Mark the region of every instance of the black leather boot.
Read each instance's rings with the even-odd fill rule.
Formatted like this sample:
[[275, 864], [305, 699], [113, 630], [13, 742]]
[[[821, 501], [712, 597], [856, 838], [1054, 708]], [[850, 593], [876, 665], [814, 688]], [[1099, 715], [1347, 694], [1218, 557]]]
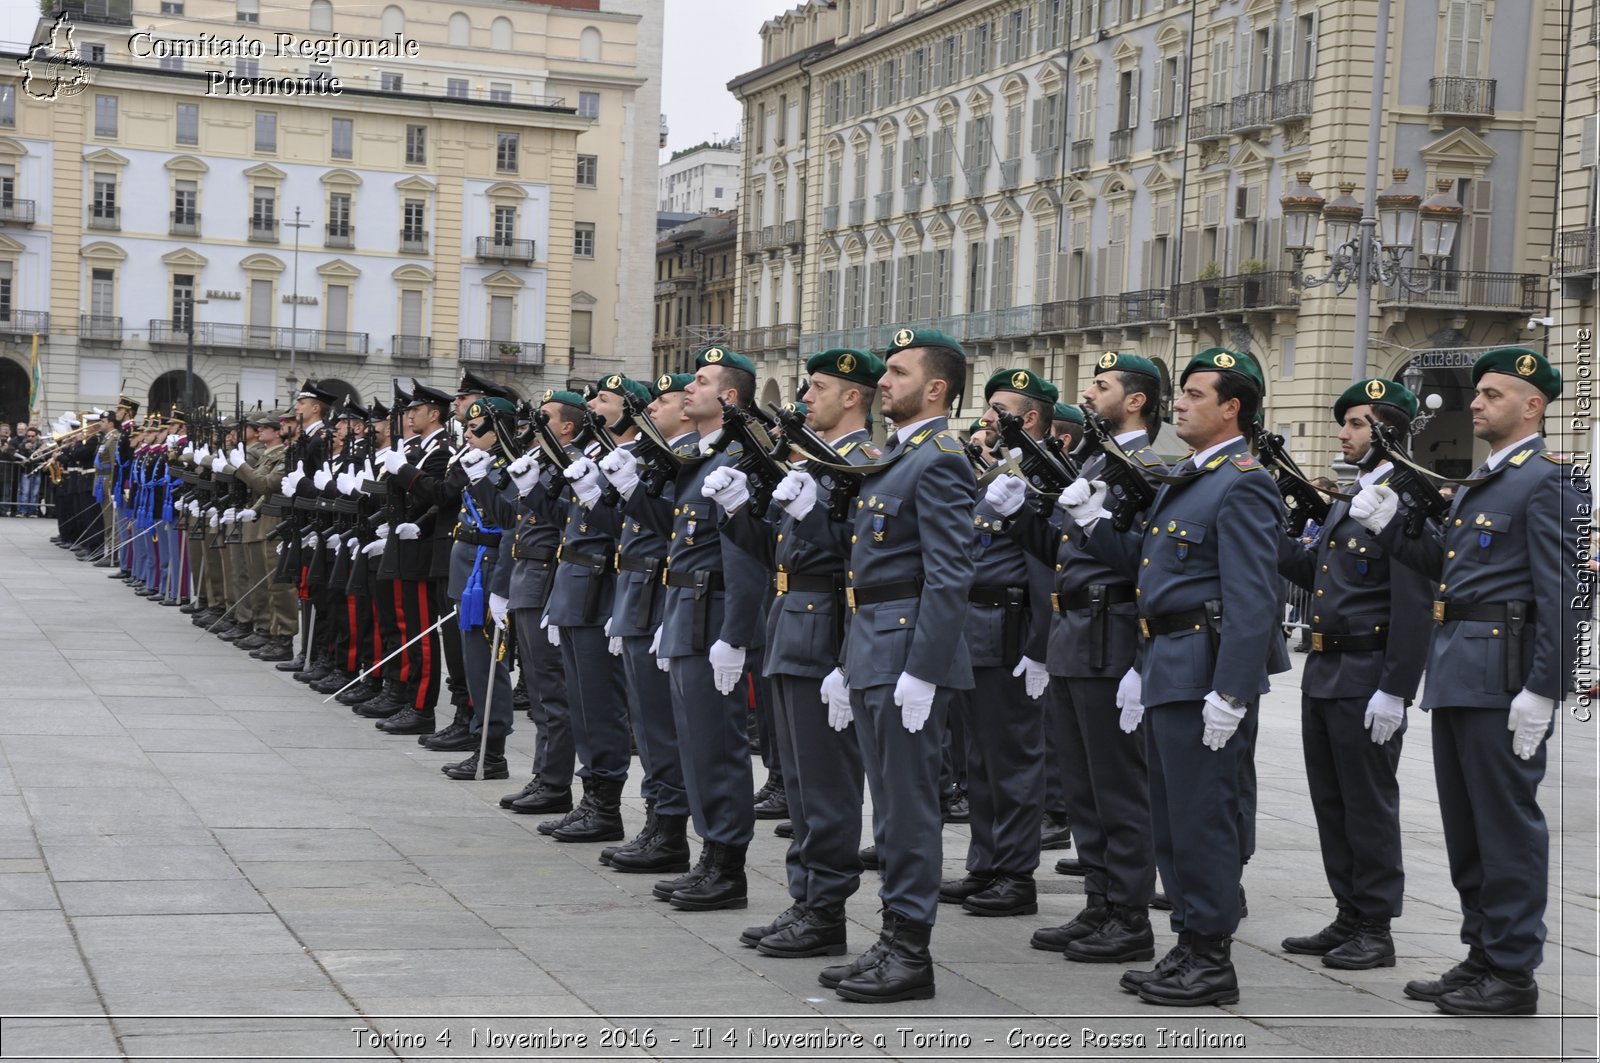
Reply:
[[1002, 873], [996, 877], [986, 889], [968, 896], [962, 902], [963, 909], [973, 915], [992, 917], [1003, 917], [1036, 914], [1038, 910], [1036, 886], [1032, 874]]
[[262, 631], [252, 631], [252, 633], [234, 643], [235, 648], [242, 651], [249, 652], [258, 649], [265, 644], [267, 637]]
[[1060, 926], [1044, 928], [1035, 931], [1029, 944], [1034, 948], [1046, 951], [1063, 952], [1069, 943], [1090, 934], [1109, 918], [1110, 912], [1103, 894], [1087, 894], [1087, 905], [1069, 922]]
[[509, 809], [514, 802], [536, 791], [541, 785], [539, 775], [534, 775], [522, 789], [514, 793], [503, 795], [498, 801], [500, 808]]
[[1190, 935], [1186, 932], [1181, 932], [1178, 936], [1177, 944], [1158, 961], [1152, 970], [1126, 970], [1119, 980], [1119, 987], [1131, 993], [1137, 993], [1144, 984], [1165, 977], [1182, 965], [1188, 958], [1190, 951]]
[[546, 820], [537, 824], [536, 829], [541, 835], [550, 836], [568, 824], [588, 816], [590, 806], [594, 799], [592, 788], [592, 782], [588, 779], [580, 779], [583, 794], [576, 806], [572, 807], [560, 819]]
[[818, 975], [818, 982], [826, 988], [835, 989], [846, 979], [854, 977], [876, 966], [885, 955], [893, 926], [898, 926], [899, 916], [885, 908], [882, 912], [883, 927], [877, 940], [865, 951], [849, 963], [825, 967]]
[[940, 885], [938, 899], [940, 903], [960, 904], [968, 898], [989, 888], [997, 879], [997, 875], [969, 872], [963, 878], [943, 880]]
[[765, 796], [757, 801], [754, 807], [755, 818], [759, 820], [779, 820], [787, 818], [790, 814], [783, 778], [775, 772], [769, 776], [767, 784], [763, 789], [767, 791]]
[[624, 873], [664, 873], [689, 872], [690, 853], [687, 837], [687, 814], [664, 814], [657, 812], [654, 833], [635, 849], [621, 848], [613, 856], [609, 864], [612, 870]]
[[1189, 943], [1189, 955], [1170, 974], [1144, 982], [1139, 988], [1140, 1000], [1157, 1005], [1184, 1007], [1237, 1003], [1239, 999], [1237, 977], [1231, 961], [1231, 937], [1206, 937], [1191, 933]]
[[356, 673], [336, 669], [321, 680], [310, 684], [312, 691], [323, 694], [334, 694], [353, 682], [356, 678]]
[[797, 901], [769, 923], [747, 928], [740, 935], [740, 943], [754, 949], [762, 939], [775, 934], [803, 918], [808, 907], [803, 902]]
[[761, 939], [756, 947], [761, 954], [778, 958], [800, 958], [843, 955], [847, 950], [847, 931], [843, 904], [825, 907], [807, 907], [801, 918]]
[[933, 965], [929, 948], [932, 928], [897, 917], [891, 930], [886, 914], [884, 949], [877, 964], [839, 982], [834, 991], [843, 999], [861, 1003], [893, 1003], [907, 1000], [932, 998], [935, 994]]
[[742, 909], [747, 907], [748, 890], [745, 869], [746, 846], [719, 844], [707, 874], [694, 884], [674, 892], [670, 902], [674, 908], [685, 911], [707, 911], [727, 909]]
[[1506, 971], [1492, 966], [1474, 981], [1445, 993], [1434, 1002], [1439, 1010], [1452, 1015], [1474, 1016], [1481, 1015], [1532, 1015], [1537, 1012], [1538, 988], [1531, 971]]
[[704, 841], [699, 859], [689, 871], [675, 878], [661, 881], [654, 884], [652, 888], [652, 895], [658, 900], [669, 901], [678, 890], [695, 884], [709, 872], [717, 847], [716, 843]]
[[788, 820], [782, 820], [775, 825], [773, 831], [774, 835], [778, 837], [792, 840], [794, 836], [794, 830], [792, 821]]
[[370, 702], [379, 697], [385, 691], [382, 683], [374, 678], [368, 677], [337, 696], [334, 701], [349, 706], [355, 706]]
[[553, 831], [550, 836], [556, 841], [573, 843], [619, 841], [626, 837], [623, 821], [620, 814], [620, 800], [623, 784], [620, 780], [593, 779], [585, 781], [585, 788], [591, 796], [586, 815], [575, 817]]
[[[487, 742], [483, 763], [484, 770], [483, 780], [505, 779], [509, 777], [508, 763], [504, 755], [505, 741], [504, 737], [490, 737]], [[475, 779], [479, 760], [478, 754], [474, 752], [472, 756], [463, 761], [443, 767], [441, 771], [449, 778], [458, 781]]]
[[1087, 869], [1078, 858], [1064, 858], [1057, 861], [1055, 865], [1055, 873], [1083, 878], [1087, 873]]
[[332, 661], [320, 658], [314, 658], [305, 670], [295, 673], [294, 678], [299, 682], [310, 684], [318, 682], [326, 678], [333, 670]]
[[419, 744], [433, 751], [455, 751], [477, 748], [477, 738], [470, 733], [470, 725], [472, 714], [470, 706], [458, 704], [453, 721], [442, 730], [432, 735], [419, 736]]
[[416, 699], [398, 680], [390, 679], [383, 681], [377, 695], [358, 703], [346, 703], [355, 705], [355, 711], [360, 715], [375, 719], [388, 718], [413, 706]]
[[1322, 965], [1343, 970], [1364, 970], [1394, 966], [1396, 962], [1394, 945], [1390, 930], [1390, 919], [1362, 919], [1351, 938], [1322, 956]]
[[563, 814], [573, 811], [573, 799], [570, 785], [562, 788], [545, 783], [541, 780], [533, 790], [519, 797], [508, 806], [512, 811], [521, 814]]
[[1285, 952], [1302, 955], [1324, 955], [1348, 941], [1354, 936], [1360, 921], [1356, 913], [1351, 909], [1339, 908], [1334, 922], [1312, 935], [1287, 938], [1280, 943]]
[[376, 729], [391, 735], [431, 735], [436, 727], [436, 720], [432, 714], [421, 714], [408, 707], [392, 715], [379, 720], [375, 725]]
[[1040, 849], [1045, 850], [1059, 850], [1071, 848], [1072, 844], [1070, 824], [1065, 817], [1057, 817], [1046, 813], [1041, 820]]
[[1148, 916], [1148, 910], [1143, 907], [1112, 906], [1106, 919], [1092, 932], [1069, 943], [1064, 950], [1066, 960], [1089, 963], [1127, 963], [1151, 960], [1155, 956], [1153, 932]]
[[275, 662], [274, 666], [277, 671], [297, 674], [305, 670], [306, 666], [305, 658], [294, 651], [293, 646], [294, 639], [290, 636], [289, 641], [290, 654], [289, 658]]
[[1448, 971], [1441, 978], [1434, 980], [1411, 980], [1404, 987], [1405, 996], [1413, 999], [1435, 1003], [1446, 994], [1476, 981], [1489, 969], [1487, 957], [1480, 949], [1473, 947], [1465, 960]]
[[260, 648], [251, 652], [251, 657], [258, 660], [276, 663], [291, 663], [294, 655], [293, 640], [292, 636], [270, 636]]
[[858, 855], [865, 870], [880, 870], [880, 865], [877, 850], [875, 845], [860, 848]]
[[656, 815], [656, 802], [652, 799], [646, 799], [646, 816], [644, 826], [638, 834], [620, 846], [605, 846], [597, 857], [599, 863], [609, 865], [611, 858], [620, 850], [635, 850], [648, 841], [657, 832]]

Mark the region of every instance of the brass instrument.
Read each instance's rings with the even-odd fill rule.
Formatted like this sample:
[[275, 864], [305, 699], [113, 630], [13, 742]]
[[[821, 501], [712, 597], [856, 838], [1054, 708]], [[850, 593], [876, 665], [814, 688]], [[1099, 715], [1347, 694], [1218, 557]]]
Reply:
[[[56, 453], [67, 443], [76, 442], [98, 426], [95, 422], [88, 421], [86, 413], [79, 413], [79, 418], [82, 423], [80, 427], [67, 432], [53, 433], [49, 444], [33, 454], [22, 466], [22, 474], [32, 474], [50, 462], [59, 466]], [[59, 472], [52, 472], [52, 482], [59, 483]]]

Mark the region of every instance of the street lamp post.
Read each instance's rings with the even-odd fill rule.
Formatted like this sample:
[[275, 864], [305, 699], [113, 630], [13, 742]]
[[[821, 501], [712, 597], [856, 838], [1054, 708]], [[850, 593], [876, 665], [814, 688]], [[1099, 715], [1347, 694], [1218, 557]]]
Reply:
[[291, 396], [295, 393], [298, 382], [296, 371], [296, 355], [298, 347], [297, 319], [298, 315], [298, 262], [300, 250], [300, 230], [311, 226], [301, 221], [301, 209], [297, 206], [294, 213], [295, 220], [285, 224], [295, 230], [292, 273], [290, 365], [287, 380]]
[[186, 358], [185, 381], [185, 404], [188, 411], [192, 412], [194, 408], [193, 386], [194, 382], [194, 352], [195, 306], [208, 304], [208, 300], [195, 298], [192, 286], [183, 294], [183, 301], [186, 308]]

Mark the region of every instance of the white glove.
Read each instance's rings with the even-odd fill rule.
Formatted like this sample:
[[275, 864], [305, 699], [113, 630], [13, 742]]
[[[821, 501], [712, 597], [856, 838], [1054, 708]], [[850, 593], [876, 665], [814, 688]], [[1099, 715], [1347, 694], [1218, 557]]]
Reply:
[[165, 439], [165, 445], [170, 448], [176, 445], [180, 441], [181, 437], [176, 434], [169, 434]]
[[630, 498], [639, 481], [637, 460], [630, 451], [618, 449], [606, 455], [599, 461], [598, 466], [624, 499]]
[[1034, 700], [1040, 698], [1048, 687], [1049, 673], [1044, 664], [1023, 656], [1012, 673], [1013, 677], [1023, 677], [1027, 698]]
[[900, 673], [894, 692], [894, 704], [901, 709], [903, 725], [908, 732], [916, 733], [924, 726], [930, 714], [937, 686], [906, 673]]
[[1058, 500], [1058, 506], [1065, 510], [1079, 527], [1088, 528], [1100, 519], [1111, 516], [1105, 505], [1109, 493], [1107, 485], [1102, 481], [1089, 482], [1079, 477], [1063, 491]]
[[325, 489], [328, 484], [333, 481], [333, 475], [330, 469], [326, 465], [316, 471], [312, 478], [314, 488], [320, 492]]
[[345, 540], [345, 546], [352, 556], [362, 547], [358, 536], [353, 535]]
[[389, 525], [386, 523], [378, 526], [374, 534], [380, 539], [385, 539], [389, 537], [391, 530]]
[[619, 636], [612, 636], [611, 633], [613, 619], [608, 619], [603, 628], [603, 632], [608, 639], [607, 650], [610, 655], [617, 656], [621, 656], [623, 647], [622, 640]]
[[559, 647], [561, 643], [560, 632], [560, 627], [550, 624], [548, 616], [542, 618], [539, 626], [546, 631], [549, 644], [554, 647]]
[[725, 466], [714, 470], [708, 474], [701, 490], [702, 496], [712, 500], [727, 513], [734, 513], [749, 501], [748, 478], [746, 474], [735, 468]]
[[654, 635], [648, 651], [656, 657], [656, 662], [659, 670], [667, 673], [670, 669], [670, 658], [659, 656], [660, 646], [662, 638], [662, 629], [658, 627]]
[[540, 470], [535, 452], [529, 451], [508, 466], [507, 471], [514, 483], [519, 494], [525, 494], [532, 490], [539, 480]]
[[779, 503], [790, 516], [797, 520], [803, 520], [815, 506], [817, 499], [818, 486], [814, 478], [807, 473], [792, 469], [775, 488], [772, 496], [773, 500]]
[[208, 447], [203, 444], [194, 454], [194, 460], [197, 465], [206, 465], [210, 462], [211, 453]]
[[402, 523], [394, 528], [394, 535], [399, 539], [408, 541], [417, 539], [420, 535], [420, 527], [413, 523]]
[[491, 592], [489, 596], [489, 610], [495, 625], [501, 629], [505, 628], [509, 607], [509, 598]]
[[180, 461], [187, 463], [193, 462], [195, 457], [195, 451], [191, 448], [186, 448], [180, 453]]
[[337, 474], [335, 481], [336, 489], [341, 495], [349, 496], [355, 493], [359, 479], [355, 474], [346, 471], [342, 471]]
[[1511, 701], [1508, 719], [1508, 730], [1513, 731], [1513, 751], [1520, 759], [1527, 760], [1531, 758], [1544, 740], [1551, 726], [1555, 707], [1554, 701], [1523, 688]]
[[1142, 700], [1142, 677], [1137, 668], [1130, 668], [1119, 683], [1116, 699], [1116, 704], [1121, 711], [1119, 719], [1119, 726], [1125, 733], [1132, 734], [1138, 727], [1145, 712]]
[[214, 509], [208, 511], [208, 527], [212, 529], [218, 528], [219, 524], [219, 513]]
[[708, 652], [708, 656], [713, 672], [713, 682], [720, 694], [727, 695], [733, 691], [743, 673], [746, 654], [746, 649], [734, 647], [720, 639], [713, 643]]
[[344, 547], [344, 540], [336, 533], [329, 535], [326, 540], [329, 551], [336, 556], [340, 554]]
[[238, 518], [238, 511], [233, 507], [229, 507], [223, 513], [220, 518], [219, 523], [223, 525], [229, 525], [234, 523]]
[[1014, 475], [1006, 474], [995, 479], [988, 487], [985, 494], [985, 503], [1002, 517], [1010, 517], [1020, 509], [1025, 498], [1026, 490], [1022, 480]]
[[188, 511], [192, 517], [198, 518], [200, 515], [200, 505], [197, 500], [191, 500], [188, 504]]
[[365, 556], [372, 557], [379, 555], [385, 550], [387, 544], [384, 538], [378, 538], [362, 547], [362, 552]]
[[314, 549], [317, 545], [319, 541], [319, 536], [315, 531], [311, 531], [302, 538], [302, 544], [305, 549]]
[[242, 523], [255, 522], [258, 518], [258, 513], [252, 508], [248, 508], [238, 511], [236, 519]]
[[1372, 485], [1362, 489], [1351, 503], [1349, 512], [1351, 517], [1373, 534], [1378, 534], [1392, 521], [1398, 511], [1399, 497], [1391, 488], [1381, 485]]
[[1214, 691], [1205, 696], [1203, 710], [1204, 729], [1202, 739], [1204, 745], [1214, 751], [1220, 750], [1228, 743], [1246, 714], [1246, 707], [1235, 708]]
[[602, 492], [599, 467], [591, 458], [584, 457], [577, 460], [565, 470], [564, 476], [572, 485], [580, 506], [590, 510], [600, 499]]
[[227, 469], [228, 465], [226, 458], [220, 455], [217, 455], [212, 458], [210, 463], [213, 473], [222, 473]]
[[1375, 690], [1370, 698], [1365, 713], [1364, 726], [1368, 728], [1372, 742], [1381, 745], [1394, 735], [1405, 720], [1405, 705], [1404, 700], [1381, 690]]
[[227, 462], [237, 468], [246, 465], [247, 461], [247, 455], [245, 449], [242, 444], [236, 444], [230, 453]]
[[406, 463], [404, 453], [397, 447], [383, 452], [381, 458], [384, 468], [389, 475], [396, 474]]
[[821, 695], [827, 711], [829, 727], [841, 732], [853, 722], [853, 713], [848, 686], [841, 668], [836, 668], [822, 680]]
[[484, 478], [488, 473], [493, 456], [487, 451], [468, 448], [463, 452], [459, 462], [461, 468], [471, 482], [476, 483]]
[[280, 487], [281, 493], [286, 496], [291, 497], [295, 494], [299, 483], [305, 478], [305, 473], [303, 462], [299, 462], [294, 470], [285, 474]]

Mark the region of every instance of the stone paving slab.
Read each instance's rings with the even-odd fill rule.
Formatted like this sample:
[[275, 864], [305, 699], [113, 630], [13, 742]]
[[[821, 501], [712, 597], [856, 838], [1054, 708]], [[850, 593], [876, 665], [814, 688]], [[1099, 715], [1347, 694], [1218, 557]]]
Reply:
[[[1049, 873], [1060, 853], [1042, 853], [1038, 917], [991, 921], [944, 909], [934, 936], [939, 996], [882, 1010], [847, 1004], [815, 983], [820, 961], [774, 961], [738, 944], [738, 931], [785, 908], [782, 842], [761, 822], [751, 853], [749, 910], [683, 914], [649, 897], [655, 877], [615, 875], [595, 863], [596, 846], [563, 846], [535, 833], [538, 817], [516, 817], [495, 807], [530, 764], [534, 729], [522, 720], [508, 747], [519, 777], [504, 783], [451, 783], [436, 770], [463, 755], [423, 751], [194, 629], [177, 610], [155, 608], [45, 542], [47, 523], [0, 520], [0, 608], [14, 619], [0, 653], [26, 662], [0, 690], [0, 1046], [5, 1058], [411, 1058], [516, 1053], [502, 1043], [473, 1049], [471, 1040], [559, 1028], [591, 1039], [569, 1057], [668, 1058], [687, 1055], [693, 1026], [717, 1028], [716, 1060], [838, 1056], [789, 1048], [783, 1038], [826, 1030], [865, 1037], [855, 1058], [1050, 1057], [1139, 1054], [1082, 1036], [1144, 1038], [1150, 1051], [1199, 1058], [1593, 1058], [1600, 977], [1595, 798], [1597, 725], [1562, 725], [1541, 799], [1552, 828], [1553, 879], [1540, 1017], [1493, 1023], [1449, 1018], [1399, 992], [1406, 978], [1436, 975], [1462, 954], [1433, 786], [1427, 716], [1413, 713], [1400, 765], [1408, 879], [1405, 915], [1396, 923], [1397, 966], [1372, 972], [1336, 972], [1278, 950], [1279, 939], [1318, 927], [1330, 913], [1300, 761], [1298, 671], [1277, 678], [1260, 726], [1258, 851], [1244, 875], [1252, 909], [1235, 942], [1242, 1003], [1173, 1014], [1145, 1007], [1115, 985], [1120, 968], [1084, 967], [1027, 947], [1032, 928], [1068, 920], [1082, 905], [1082, 881]], [[863, 947], [878, 929], [872, 875], [849, 906], [851, 944]], [[959, 875], [968, 833], [956, 826], [944, 831], [946, 873]], [[656, 1036], [600, 1048], [599, 1030], [619, 1027]], [[1243, 1042], [1214, 1048], [1180, 1042], [1197, 1028]], [[624, 804], [630, 832], [642, 821], [636, 770]], [[354, 1025], [376, 1039], [354, 1056]], [[1158, 947], [1172, 938], [1158, 917]]]

